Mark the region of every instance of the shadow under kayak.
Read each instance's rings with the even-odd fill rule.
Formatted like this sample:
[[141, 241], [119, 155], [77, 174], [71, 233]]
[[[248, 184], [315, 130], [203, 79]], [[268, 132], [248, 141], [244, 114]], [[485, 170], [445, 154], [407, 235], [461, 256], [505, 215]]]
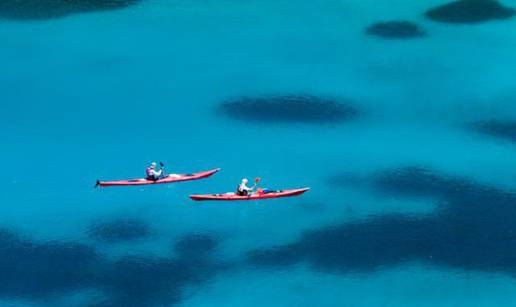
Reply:
[[172, 174], [168, 175], [162, 179], [156, 180], [150, 180], [143, 178], [132, 179], [128, 180], [108, 181], [97, 181], [95, 187], [100, 186], [134, 186], [141, 185], [158, 184], [162, 184], [178, 182], [183, 181], [196, 180], [209, 177], [220, 170], [220, 168], [215, 169], [191, 174]]
[[254, 193], [248, 196], [240, 196], [233, 193], [217, 194], [194, 195], [190, 195], [190, 198], [195, 201], [231, 201], [252, 200], [256, 200], [265, 199], [286, 197], [297, 196], [302, 194], [311, 188], [302, 188], [300, 189], [295, 189], [275, 191], [261, 194]]

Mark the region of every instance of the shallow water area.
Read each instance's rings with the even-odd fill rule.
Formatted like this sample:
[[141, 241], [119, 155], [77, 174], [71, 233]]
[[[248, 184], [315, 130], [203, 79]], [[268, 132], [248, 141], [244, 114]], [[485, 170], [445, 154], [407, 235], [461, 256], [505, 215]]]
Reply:
[[[215, 305], [352, 306], [511, 306], [514, 299], [513, 210], [516, 206], [515, 144], [510, 132], [479, 131], [475, 123], [515, 121], [513, 74], [516, 63], [514, 26], [516, 18], [503, 18], [469, 25], [431, 21], [424, 13], [447, 2], [438, 0], [414, 1], [232, 1], [143, 0], [123, 8], [76, 12], [50, 18], [0, 19], [0, 109], [0, 133], [4, 174], [0, 179], [0, 254], [0, 271], [9, 273], [0, 275], [0, 305], [17, 306], [125, 306], [210, 306]], [[307, 103], [331, 100], [357, 111], [351, 117], [324, 116], [340, 108], [330, 103], [314, 119], [303, 111], [281, 114], [300, 105], [274, 106], [275, 116], [228, 116], [217, 111], [221, 105], [247, 97], [310, 97]], [[261, 177], [260, 187], [279, 189], [310, 187], [310, 191], [298, 197], [246, 202], [192, 202], [187, 195], [234, 191], [241, 178]], [[167, 173], [191, 173], [219, 167], [223, 170], [207, 179], [164, 185], [94, 188], [96, 179], [111, 180], [142, 177], [150, 161], [165, 161]], [[420, 26], [427, 35], [413, 39], [390, 40], [365, 34], [370, 25], [388, 20], [408, 20]], [[250, 256], [264, 252], [272, 261], [264, 266]], [[254, 104], [247, 112], [266, 112], [270, 104]], [[414, 169], [414, 185], [407, 184], [400, 175]], [[332, 235], [318, 245], [311, 241], [327, 233]], [[340, 237], [346, 246], [334, 246]]]

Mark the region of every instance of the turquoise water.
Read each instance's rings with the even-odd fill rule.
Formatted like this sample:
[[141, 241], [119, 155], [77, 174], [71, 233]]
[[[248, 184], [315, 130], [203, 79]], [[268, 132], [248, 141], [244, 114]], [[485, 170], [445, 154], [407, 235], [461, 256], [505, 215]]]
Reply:
[[[0, 130], [4, 176], [0, 180], [0, 301], [6, 306], [264, 306], [512, 306], [516, 298], [515, 211], [516, 164], [514, 138], [478, 132], [471, 125], [481, 121], [516, 122], [514, 71], [516, 66], [514, 18], [471, 24], [438, 23], [422, 16], [426, 10], [445, 3], [439, 0], [417, 1], [228, 1], [146, 0], [119, 10], [99, 11], [42, 19], [4, 19], [0, 5]], [[356, 109], [359, 115], [336, 122], [314, 122], [299, 120], [247, 121], [220, 113], [220, 105], [245, 97], [282, 97], [290, 95], [328, 98]], [[301, 197], [242, 203], [193, 203], [188, 194], [232, 191], [242, 177], [261, 177], [264, 186], [281, 189], [309, 186], [313, 189]], [[149, 161], [166, 161], [168, 171], [193, 172], [219, 167], [223, 170], [206, 180], [158, 186], [93, 189], [95, 180], [141, 177]], [[417, 23], [428, 35], [412, 39], [385, 39], [365, 34], [368, 25], [383, 20], [407, 20]]]

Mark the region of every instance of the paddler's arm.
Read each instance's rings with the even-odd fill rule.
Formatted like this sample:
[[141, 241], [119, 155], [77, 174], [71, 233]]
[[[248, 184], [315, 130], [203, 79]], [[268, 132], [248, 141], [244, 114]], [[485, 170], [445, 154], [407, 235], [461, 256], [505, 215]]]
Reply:
[[151, 170], [150, 173], [152, 176], [160, 176], [162, 174], [162, 170], [160, 168], [159, 172], [158, 170]]

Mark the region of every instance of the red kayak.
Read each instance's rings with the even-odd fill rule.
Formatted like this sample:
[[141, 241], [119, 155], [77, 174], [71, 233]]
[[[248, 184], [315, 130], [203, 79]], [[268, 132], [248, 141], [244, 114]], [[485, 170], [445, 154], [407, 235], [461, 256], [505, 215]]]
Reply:
[[195, 201], [204, 201], [208, 200], [217, 201], [228, 201], [251, 200], [256, 200], [274, 198], [287, 197], [300, 195], [309, 190], [311, 188], [303, 188], [297, 189], [274, 191], [265, 193], [254, 193], [248, 196], [239, 196], [234, 193], [216, 194], [194, 195], [190, 195], [190, 198]]
[[137, 185], [160, 184], [171, 183], [183, 181], [196, 180], [209, 177], [220, 170], [220, 168], [212, 170], [190, 174], [172, 174], [168, 175], [164, 178], [155, 181], [142, 178], [128, 180], [110, 181], [98, 181], [95, 187], [100, 186], [133, 186]]

